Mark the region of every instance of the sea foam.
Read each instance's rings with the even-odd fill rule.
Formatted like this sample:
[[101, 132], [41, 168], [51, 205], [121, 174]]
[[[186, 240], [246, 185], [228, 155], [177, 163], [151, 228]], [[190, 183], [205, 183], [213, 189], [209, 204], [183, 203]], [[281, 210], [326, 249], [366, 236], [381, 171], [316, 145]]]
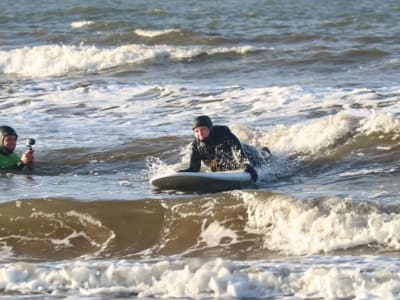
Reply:
[[400, 215], [396, 213], [388, 213], [372, 204], [334, 198], [325, 198], [303, 201], [284, 195], [275, 194], [264, 200], [248, 194], [244, 194], [244, 198], [247, 203], [249, 218], [249, 228], [256, 230], [264, 236], [264, 244], [267, 249], [284, 253], [288, 255], [301, 255], [350, 249], [358, 247], [368, 247], [374, 245], [388, 249], [396, 250], [400, 249], [400, 236], [396, 228], [400, 227]]
[[36, 297], [39, 295], [65, 297], [71, 296], [76, 297], [110, 297], [169, 298], [216, 298], [220, 299], [243, 298], [279, 298], [283, 297], [340, 299], [349, 298], [366, 299], [375, 298], [396, 299], [400, 290], [399, 265], [396, 259], [379, 260], [366, 257], [357, 258], [357, 268], [349, 268], [349, 264], [355, 264], [352, 257], [333, 258], [329, 264], [322, 258], [314, 256], [288, 262], [276, 261], [233, 261], [219, 258], [207, 260], [189, 259], [138, 262], [131, 260], [109, 261], [86, 261], [51, 263], [9, 263], [0, 265], [0, 287], [5, 294], [10, 293], [14, 297], [32, 295]]
[[63, 76], [72, 74], [100, 72], [113, 68], [126, 68], [127, 65], [138, 64], [150, 61], [164, 60], [167, 59], [179, 61], [193, 58], [203, 54], [210, 55], [222, 53], [235, 53], [239, 55], [243, 55], [255, 49], [249, 46], [233, 47], [219, 47], [215, 48], [203, 47], [177, 47], [164, 45], [154, 46], [137, 45], [133, 44], [112, 48], [99, 48], [95, 46], [77, 46], [55, 45], [47, 45], [21, 48], [5, 51], [0, 51], [0, 73], [16, 75], [24, 77], [39, 78], [58, 76]]

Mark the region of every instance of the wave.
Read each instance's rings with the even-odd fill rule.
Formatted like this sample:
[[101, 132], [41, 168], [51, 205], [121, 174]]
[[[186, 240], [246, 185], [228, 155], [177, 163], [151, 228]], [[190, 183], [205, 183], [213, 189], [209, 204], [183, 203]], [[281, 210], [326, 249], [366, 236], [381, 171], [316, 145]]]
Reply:
[[35, 263], [19, 262], [0, 265], [2, 296], [15, 299], [60, 297], [75, 298], [162, 298], [195, 299], [199, 298], [216, 299], [315, 299], [379, 298], [398, 299], [398, 257], [386, 257], [382, 259], [369, 257], [352, 257], [346, 256], [336, 257], [329, 261], [320, 257], [309, 257], [290, 261], [269, 260], [265, 261], [235, 261], [220, 258], [204, 260], [194, 259], [166, 259], [137, 261], [133, 260], [107, 260], [71, 261], [52, 263]]
[[204, 46], [180, 47], [161, 45], [155, 46], [137, 45], [133, 44], [113, 48], [98, 48], [94, 46], [82, 46], [48, 45], [22, 48], [6, 51], [0, 51], [0, 73], [31, 78], [39, 78], [54, 77], [77, 74], [89, 74], [114, 70], [120, 68], [120, 71], [124, 71], [128, 68], [134, 68], [144, 63], [162, 61], [166, 60], [177, 61], [189, 61], [202, 56], [212, 56], [222, 54], [233, 54], [241, 56], [258, 50], [250, 46], [228, 47], [208, 47]]
[[360, 252], [367, 253], [379, 251], [398, 251], [400, 247], [400, 239], [395, 230], [400, 224], [400, 207], [396, 205], [388, 207], [366, 202], [355, 202], [350, 200], [334, 198], [321, 198], [310, 200], [296, 199], [284, 194], [247, 190], [185, 198], [146, 199], [131, 201], [122, 201], [112, 200], [104, 201], [82, 202], [71, 199], [54, 198], [44, 199], [24, 199], [0, 204], [1, 210], [0, 221], [1, 229], [0, 242], [3, 252], [8, 252], [10, 257], [51, 259], [60, 259], [87, 256], [92, 257], [137, 258], [177, 255], [192, 257], [212, 257], [219, 256], [239, 258], [246, 256], [265, 259], [269, 257], [342, 252], [347, 253]]
[[[339, 152], [344, 150], [348, 152], [368, 149], [371, 145], [375, 145], [376, 150], [389, 150], [397, 147], [400, 136], [400, 121], [395, 114], [387, 112], [375, 112], [363, 114], [359, 114], [353, 111], [342, 110], [336, 114], [288, 125], [280, 124], [273, 127], [267, 131], [263, 130], [255, 130], [249, 127], [239, 126], [233, 128], [234, 132], [243, 140], [249, 141], [256, 146], [260, 147], [267, 145], [271, 148], [272, 152], [282, 157], [301, 156], [309, 156], [315, 158], [332, 154], [335, 151]], [[343, 151], [340, 155], [344, 155]]]

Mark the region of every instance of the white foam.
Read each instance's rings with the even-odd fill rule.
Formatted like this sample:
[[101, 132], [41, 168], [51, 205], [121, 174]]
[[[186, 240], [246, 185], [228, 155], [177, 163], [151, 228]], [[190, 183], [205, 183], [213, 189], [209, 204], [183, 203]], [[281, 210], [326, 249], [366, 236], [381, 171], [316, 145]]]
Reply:
[[133, 32], [135, 32], [135, 34], [146, 37], [154, 38], [155, 37], [165, 35], [167, 34], [180, 32], [180, 30], [179, 29], [175, 29], [157, 30], [151, 30], [137, 29]]
[[297, 295], [304, 298], [313, 297], [327, 299], [343, 299], [347, 298], [364, 299], [398, 299], [398, 294], [400, 291], [400, 283], [398, 275], [393, 276], [388, 269], [376, 270], [363, 272], [363, 270], [355, 269], [343, 269], [335, 267], [328, 267], [321, 268], [315, 267], [306, 271], [303, 277], [304, 285]]
[[[208, 260], [190, 259], [138, 262], [130, 260], [110, 261], [83, 261], [52, 263], [8, 263], [0, 265], [0, 289], [14, 295], [35, 296], [39, 295], [65, 297], [108, 297], [169, 298], [216, 298], [220, 299], [243, 298], [278, 298], [282, 297], [342, 299], [353, 298], [360, 299], [373, 298], [398, 299], [400, 288], [399, 266], [396, 259], [386, 259], [359, 257], [355, 259], [351, 257], [325, 258], [312, 257], [288, 262], [270, 260], [266, 261], [233, 261], [222, 259], [212, 259]], [[349, 263], [357, 267], [349, 269]]]
[[12, 247], [8, 245], [8, 243], [7, 242], [3, 242], [3, 240], [7, 240], [7, 237], [2, 237], [4, 238], [0, 238], [0, 256], [2, 260], [5, 260], [13, 257], [14, 256], [14, 252]]
[[396, 118], [393, 113], [383, 112], [376, 112], [374, 111], [366, 118], [362, 120], [361, 119], [359, 131], [368, 136], [368, 135], [381, 133], [385, 134], [390, 133], [400, 133], [400, 119]]
[[148, 177], [151, 178], [157, 175], [167, 175], [176, 172], [175, 167], [176, 169], [175, 165], [169, 165], [164, 162], [160, 159], [156, 157], [148, 157], [146, 160], [146, 165], [148, 169]]
[[329, 148], [336, 143], [338, 139], [344, 137], [352, 131], [356, 126], [355, 122], [356, 120], [346, 113], [341, 113], [323, 118], [288, 126], [282, 125], [278, 125], [263, 137], [266, 141], [273, 145], [273, 149], [277, 149], [277, 152], [291, 154], [295, 153], [316, 154], [321, 152], [321, 150]]
[[76, 29], [89, 26], [94, 24], [94, 21], [89, 21], [83, 20], [85, 21], [80, 21], [72, 22], [70, 26], [72, 26], [70, 27]]
[[[366, 136], [374, 134], [389, 134], [393, 136], [392, 140], [397, 139], [400, 131], [400, 120], [390, 113], [381, 113], [373, 112], [364, 116], [360, 116], [347, 111], [343, 111], [333, 115], [289, 125], [280, 124], [275, 126], [268, 131], [259, 130], [255, 130], [250, 127], [242, 126], [233, 126], [233, 130], [240, 139], [251, 143], [259, 147], [266, 145], [270, 148], [275, 155], [286, 157], [290, 155], [297, 154], [319, 156], [332, 149], [339, 142], [347, 139], [356, 134]], [[386, 147], [378, 146], [378, 150], [390, 150], [390, 148]]]
[[224, 239], [229, 239], [229, 243], [233, 243], [236, 242], [237, 238], [237, 234], [232, 230], [228, 228], [227, 228], [216, 221], [215, 221], [206, 226], [206, 222], [204, 222], [202, 226], [202, 230], [200, 236], [203, 241], [206, 242], [207, 246], [212, 247], [218, 246], [218, 245], [222, 244]]
[[343, 200], [332, 198], [303, 201], [278, 194], [272, 195], [267, 199], [260, 199], [250, 195], [244, 194], [248, 209], [249, 221], [249, 229], [257, 231], [264, 236], [264, 244], [267, 249], [293, 255], [300, 255], [349, 249], [361, 246], [365, 247], [371, 244], [376, 244], [388, 249], [400, 250], [400, 235], [397, 229], [400, 225], [400, 214], [382, 212], [373, 206], [366, 203], [359, 203], [349, 200]]
[[6, 51], [0, 51], [0, 73], [9, 74], [33, 78], [41, 78], [81, 73], [88, 73], [99, 72], [118, 67], [126, 67], [126, 65], [142, 63], [161, 59], [183, 60], [195, 57], [203, 53], [211, 55], [221, 53], [228, 53], [232, 52], [241, 55], [253, 50], [254, 48], [246, 46], [238, 47], [219, 47], [215, 48], [205, 47], [178, 47], [163, 45], [155, 46], [137, 45], [133, 44], [112, 48], [100, 48], [92, 46], [42, 45], [44, 46], [27, 47]]

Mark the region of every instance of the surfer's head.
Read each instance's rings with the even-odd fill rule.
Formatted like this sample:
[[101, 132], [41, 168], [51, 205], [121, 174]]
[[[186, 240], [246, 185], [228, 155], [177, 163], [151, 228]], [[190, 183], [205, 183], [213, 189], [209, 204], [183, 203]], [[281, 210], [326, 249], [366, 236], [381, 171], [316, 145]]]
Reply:
[[15, 130], [12, 128], [8, 126], [0, 126], [0, 142], [1, 140], [0, 150], [7, 153], [12, 153], [15, 149], [18, 136]]
[[204, 115], [203, 115], [195, 118], [193, 126], [193, 131], [196, 127], [203, 126], [208, 127], [208, 128], [211, 132], [213, 125], [213, 124], [211, 120], [208, 116]]
[[202, 115], [204, 116], [199, 116], [195, 118], [193, 126], [193, 131], [196, 139], [203, 141], [209, 136], [212, 130], [213, 126], [213, 124], [211, 120], [208, 116]]

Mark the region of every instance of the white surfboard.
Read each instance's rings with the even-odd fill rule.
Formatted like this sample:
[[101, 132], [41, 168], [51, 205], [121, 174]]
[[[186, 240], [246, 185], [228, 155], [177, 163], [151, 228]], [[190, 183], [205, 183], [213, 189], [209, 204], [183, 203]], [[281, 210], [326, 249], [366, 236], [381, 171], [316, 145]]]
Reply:
[[163, 190], [178, 190], [183, 191], [187, 190], [204, 192], [213, 191], [219, 191], [242, 188], [248, 186], [252, 183], [251, 177], [249, 173], [242, 171], [235, 171], [231, 172], [214, 172], [216, 173], [201, 172], [197, 173], [193, 172], [181, 172], [156, 176], [150, 179], [150, 183], [157, 188]]

